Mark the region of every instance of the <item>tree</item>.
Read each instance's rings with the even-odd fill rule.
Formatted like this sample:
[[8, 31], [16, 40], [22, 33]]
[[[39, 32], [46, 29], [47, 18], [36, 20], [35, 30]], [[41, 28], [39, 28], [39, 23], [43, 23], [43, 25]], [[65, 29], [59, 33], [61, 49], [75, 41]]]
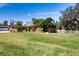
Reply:
[[49, 27], [50, 28], [51, 28], [53, 24], [52, 23], [53, 19], [49, 17], [47, 18], [46, 19], [42, 21], [41, 26], [42, 27], [44, 32], [47, 32]]
[[32, 18], [32, 20], [33, 24], [38, 25], [38, 21], [39, 23], [38, 19], [34, 18]]
[[4, 21], [3, 22], [3, 26], [8, 26], [8, 21], [6, 20]]
[[14, 20], [10, 20], [10, 26], [13, 26], [15, 21]]
[[60, 22], [64, 28], [64, 29], [69, 30], [74, 30], [79, 29], [79, 4], [75, 4], [77, 5], [74, 7], [70, 6], [72, 7], [65, 8], [67, 9], [63, 11], [62, 14], [60, 21]]
[[38, 28], [42, 28], [42, 31], [45, 32], [56, 32], [56, 24], [54, 20], [50, 17], [49, 17], [45, 19], [41, 18], [37, 19], [36, 18], [32, 18], [33, 25], [34, 24], [38, 26]]
[[41, 26], [42, 23], [44, 19], [42, 18], [37, 18], [39, 19], [35, 18], [32, 18], [32, 23], [37, 26], [34, 30], [39, 29], [40, 31], [42, 27]]
[[18, 30], [18, 32], [22, 32], [23, 30], [22, 26], [22, 22], [21, 21], [17, 21], [16, 24], [16, 26]]

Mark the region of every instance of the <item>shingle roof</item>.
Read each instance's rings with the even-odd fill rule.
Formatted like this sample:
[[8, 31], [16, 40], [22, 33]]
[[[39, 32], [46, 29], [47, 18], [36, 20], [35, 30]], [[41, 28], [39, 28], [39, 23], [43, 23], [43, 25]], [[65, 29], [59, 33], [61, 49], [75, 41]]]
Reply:
[[37, 26], [35, 24], [31, 23], [30, 24], [26, 24], [23, 26], [28, 27]]

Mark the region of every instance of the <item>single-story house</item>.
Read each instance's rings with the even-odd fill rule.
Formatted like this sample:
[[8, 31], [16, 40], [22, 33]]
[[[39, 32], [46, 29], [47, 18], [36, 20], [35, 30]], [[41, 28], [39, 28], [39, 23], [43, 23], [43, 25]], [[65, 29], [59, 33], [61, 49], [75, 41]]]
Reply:
[[6, 31], [4, 32], [8, 31], [13, 32], [17, 32], [17, 30], [16, 26], [0, 26], [0, 31]]
[[0, 31], [8, 31], [9, 29], [9, 27], [7, 26], [0, 26]]
[[9, 26], [9, 31], [12, 32], [18, 32], [17, 28], [14, 24], [14, 26]]
[[[7, 26], [0, 26], [0, 31], [7, 31], [14, 32], [18, 32], [16, 25], [10, 26], [11, 25]], [[31, 23], [30, 24], [26, 24], [21, 27], [28, 29], [26, 30], [30, 31], [35, 31], [35, 30], [37, 26]]]
[[35, 31], [37, 27], [38, 26], [32, 23], [29, 24], [26, 24], [22, 27], [25, 27], [27, 30], [27, 31], [31, 32], [29, 31]]

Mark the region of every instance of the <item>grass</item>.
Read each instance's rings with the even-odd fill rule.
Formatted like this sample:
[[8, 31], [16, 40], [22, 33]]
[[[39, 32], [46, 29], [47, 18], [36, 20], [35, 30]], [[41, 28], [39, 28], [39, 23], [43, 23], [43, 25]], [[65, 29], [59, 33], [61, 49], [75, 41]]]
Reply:
[[68, 55], [73, 56], [79, 56], [79, 34], [70, 34], [66, 33], [68, 34], [60, 33], [37, 33], [31, 32], [27, 32], [25, 33], [0, 33], [0, 57], [1, 55], [6, 56], [63, 56], [61, 55], [66, 56], [70, 56]]

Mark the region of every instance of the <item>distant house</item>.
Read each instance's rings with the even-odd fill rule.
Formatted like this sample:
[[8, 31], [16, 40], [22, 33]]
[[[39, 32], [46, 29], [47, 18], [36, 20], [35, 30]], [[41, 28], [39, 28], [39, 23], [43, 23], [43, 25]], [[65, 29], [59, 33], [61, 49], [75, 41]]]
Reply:
[[4, 32], [8, 31], [13, 32], [17, 32], [17, 30], [16, 26], [0, 26], [0, 31], [6, 31]]
[[[35, 31], [37, 27], [37, 26], [32, 23], [28, 24], [26, 24], [22, 26], [23, 28], [28, 29], [26, 30], [30, 32], [31, 31]], [[16, 25], [12, 25], [14, 26], [9, 26], [9, 29], [7, 29], [11, 32], [18, 32]]]
[[[13, 26], [7, 25], [9, 26], [0, 26], [0, 31], [5, 31], [14, 32], [18, 32], [18, 30], [16, 26], [17, 25], [11, 25]], [[35, 31], [37, 27], [37, 26], [32, 23], [28, 24], [26, 24], [22, 26], [23, 28], [28, 29], [26, 30], [30, 32], [31, 31]]]
[[7, 26], [0, 26], [0, 31], [9, 31], [9, 27]]
[[9, 31], [12, 32], [18, 32], [17, 28], [14, 24], [14, 26], [9, 26]]
[[26, 24], [22, 27], [25, 27], [27, 30], [27, 31], [31, 32], [29, 31], [35, 31], [37, 27], [38, 26], [32, 23], [29, 24]]

